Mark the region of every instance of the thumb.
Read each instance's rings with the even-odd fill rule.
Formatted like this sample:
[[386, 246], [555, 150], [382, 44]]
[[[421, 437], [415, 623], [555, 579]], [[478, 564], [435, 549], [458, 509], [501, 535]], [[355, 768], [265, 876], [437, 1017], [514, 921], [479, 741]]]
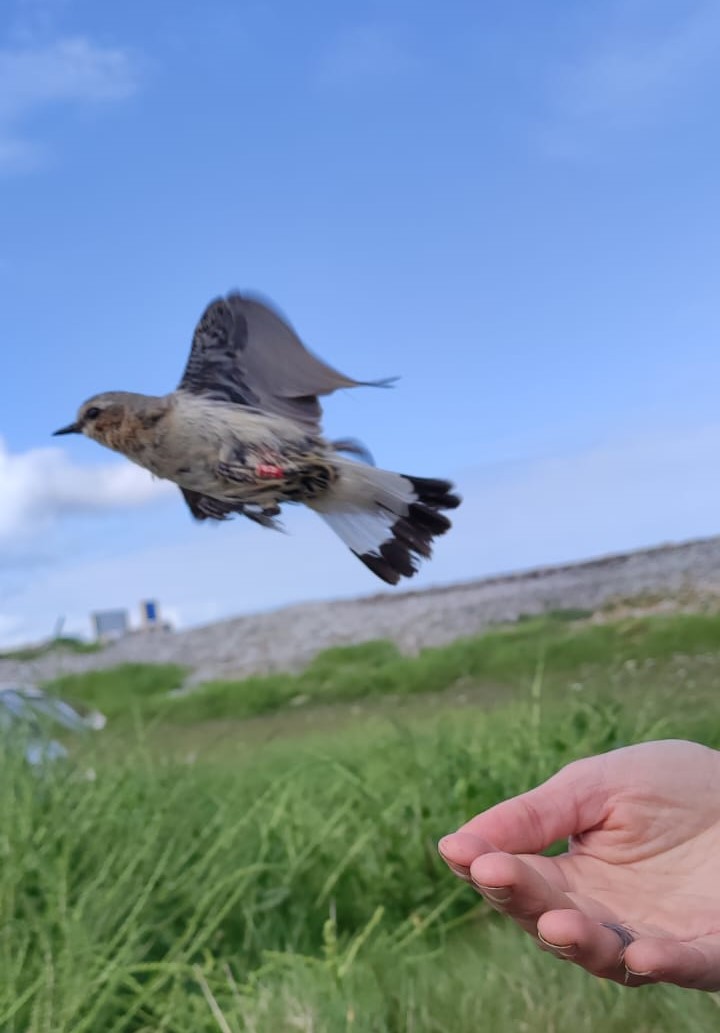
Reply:
[[452, 834], [443, 838], [439, 845], [440, 852], [447, 862], [465, 868], [480, 854], [495, 850], [516, 854], [541, 852], [555, 842], [580, 833], [599, 824], [607, 814], [609, 803], [602, 757], [593, 757], [571, 763], [538, 787], [494, 806], [473, 818]]

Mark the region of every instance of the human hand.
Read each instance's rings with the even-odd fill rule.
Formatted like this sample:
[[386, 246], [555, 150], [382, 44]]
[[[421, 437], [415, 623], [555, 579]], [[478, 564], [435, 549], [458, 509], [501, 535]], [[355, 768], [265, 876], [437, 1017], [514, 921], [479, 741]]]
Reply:
[[[593, 974], [632, 985], [661, 981], [704, 990], [720, 990], [720, 753], [695, 743], [668, 739], [628, 747], [572, 763], [537, 788], [492, 807], [440, 841], [440, 854], [454, 872], [475, 886], [493, 908], [509, 916], [555, 956], [572, 961]], [[544, 857], [538, 852], [568, 837], [568, 852], [558, 857]]]

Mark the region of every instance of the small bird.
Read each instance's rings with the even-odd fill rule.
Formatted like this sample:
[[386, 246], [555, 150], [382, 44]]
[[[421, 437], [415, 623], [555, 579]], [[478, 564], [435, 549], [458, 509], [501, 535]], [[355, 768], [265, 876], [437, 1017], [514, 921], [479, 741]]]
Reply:
[[78, 432], [121, 454], [158, 477], [177, 483], [194, 518], [221, 522], [237, 512], [266, 527], [283, 530], [277, 518], [283, 503], [303, 503], [320, 515], [349, 548], [379, 578], [392, 585], [417, 572], [419, 559], [431, 557], [431, 541], [452, 526], [443, 512], [461, 503], [448, 480], [414, 477], [376, 468], [367, 449], [353, 440], [329, 441], [322, 436], [319, 396], [356, 386], [388, 386], [393, 380], [359, 381], [343, 375], [313, 355], [282, 316], [258, 297], [233, 293], [210, 302], [195, 329], [189, 359], [177, 389], [163, 397], [116, 391], [95, 395], [82, 404], [74, 422], [54, 432], [56, 436]]

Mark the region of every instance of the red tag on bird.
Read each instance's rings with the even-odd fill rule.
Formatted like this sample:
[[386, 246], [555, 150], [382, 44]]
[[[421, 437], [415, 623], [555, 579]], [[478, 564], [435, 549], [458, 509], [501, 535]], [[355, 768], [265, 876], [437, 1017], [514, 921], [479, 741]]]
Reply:
[[256, 468], [256, 473], [259, 478], [266, 479], [282, 479], [284, 476], [284, 472], [282, 468], [276, 465], [268, 464], [259, 464]]

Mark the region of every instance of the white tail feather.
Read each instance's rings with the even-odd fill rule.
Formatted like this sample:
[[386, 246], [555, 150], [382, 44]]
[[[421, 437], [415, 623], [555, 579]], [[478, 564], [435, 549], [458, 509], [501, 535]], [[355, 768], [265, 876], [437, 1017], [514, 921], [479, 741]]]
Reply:
[[460, 500], [450, 492], [452, 487], [447, 481], [411, 477], [368, 466], [340, 457], [335, 462], [341, 476], [327, 493], [309, 504], [357, 556], [378, 576], [389, 583], [396, 584], [403, 576], [410, 577], [417, 571], [419, 559], [430, 557], [432, 539], [450, 528], [450, 521], [439, 511], [457, 506]]
[[321, 516], [332, 529], [353, 552], [359, 555], [370, 553], [379, 555], [381, 544], [392, 537], [392, 527], [396, 518], [386, 510], [371, 511], [358, 508], [354, 510], [320, 512]]

